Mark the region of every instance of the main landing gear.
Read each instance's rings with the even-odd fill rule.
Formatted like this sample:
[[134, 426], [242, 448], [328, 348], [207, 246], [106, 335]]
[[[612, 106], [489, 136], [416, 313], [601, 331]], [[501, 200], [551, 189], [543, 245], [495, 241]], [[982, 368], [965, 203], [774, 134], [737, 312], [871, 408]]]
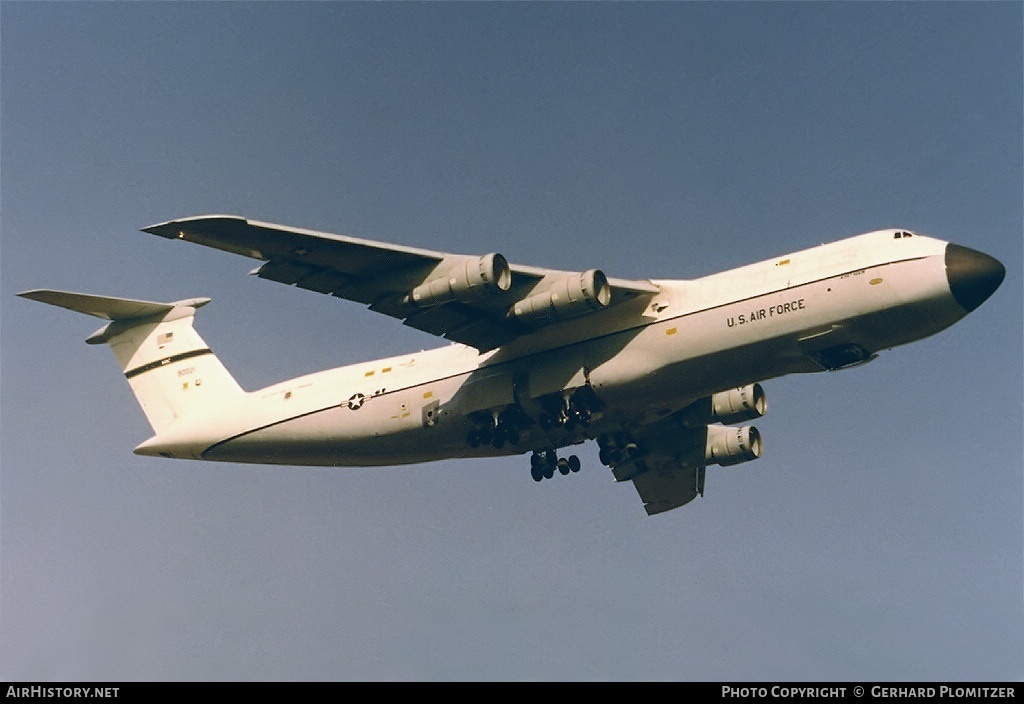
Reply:
[[621, 463], [635, 459], [641, 455], [636, 444], [626, 433], [612, 433], [603, 435], [598, 438], [599, 452], [599, 461], [607, 467], [612, 468]]
[[563, 476], [580, 471], [581, 465], [579, 458], [574, 454], [566, 458], [558, 458], [554, 450], [539, 451], [535, 450], [531, 456], [531, 477], [538, 482], [545, 478], [549, 479], [553, 477], [556, 470]]
[[[550, 394], [531, 401], [531, 416], [517, 402], [500, 410], [482, 411], [469, 414], [472, 425], [466, 436], [466, 443], [471, 449], [489, 445], [498, 451], [508, 446], [515, 448], [523, 441], [523, 450], [532, 445], [540, 444], [563, 445], [581, 442], [589, 436], [581, 429], [586, 428], [599, 418], [603, 405], [588, 384], [570, 393]], [[574, 455], [560, 459], [554, 449], [533, 451], [531, 458], [531, 475], [535, 481], [553, 477], [556, 471], [563, 475], [579, 472], [581, 465], [579, 458]], [[547, 439], [539, 439], [533, 426], [538, 426]]]
[[476, 448], [483, 444], [489, 444], [496, 449], [501, 449], [507, 444], [515, 446], [520, 442], [520, 429], [523, 422], [522, 413], [516, 409], [510, 408], [500, 413], [495, 413], [488, 416], [483, 415], [478, 419], [477, 426], [467, 434], [467, 444], [471, 447]]
[[590, 386], [578, 388], [571, 396], [561, 397], [548, 397], [543, 404], [544, 411], [539, 418], [540, 427], [546, 431], [560, 427], [571, 431], [578, 425], [584, 427], [588, 427], [593, 419], [595, 410], [599, 409], [601, 405]]

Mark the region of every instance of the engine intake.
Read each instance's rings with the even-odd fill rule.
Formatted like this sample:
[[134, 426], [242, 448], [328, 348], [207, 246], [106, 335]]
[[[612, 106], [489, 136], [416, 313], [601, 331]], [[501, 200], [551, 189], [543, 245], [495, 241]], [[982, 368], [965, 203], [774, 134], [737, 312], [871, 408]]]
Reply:
[[475, 259], [471, 258], [456, 264], [445, 275], [433, 278], [417, 286], [409, 294], [406, 300], [420, 307], [430, 307], [454, 301], [468, 302], [506, 291], [511, 287], [511, 273], [508, 262], [501, 254], [491, 253]]
[[580, 273], [574, 273], [555, 282], [541, 291], [533, 294], [517, 302], [509, 312], [510, 316], [527, 323], [544, 323], [557, 319], [564, 319], [590, 313], [608, 306], [611, 301], [611, 288], [604, 273], [596, 268]]
[[760, 432], [754, 426], [733, 427], [712, 425], [708, 426], [705, 453], [706, 464], [717, 464], [723, 466], [733, 465], [759, 458], [762, 453], [762, 442]]

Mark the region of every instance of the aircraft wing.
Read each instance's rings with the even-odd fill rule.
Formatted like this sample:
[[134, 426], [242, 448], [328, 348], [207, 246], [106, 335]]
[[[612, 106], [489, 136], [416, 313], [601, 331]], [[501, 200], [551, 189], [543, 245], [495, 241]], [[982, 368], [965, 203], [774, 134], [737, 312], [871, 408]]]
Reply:
[[142, 230], [170, 239], [182, 239], [266, 262], [252, 273], [263, 278], [361, 303], [370, 309], [402, 320], [408, 326], [486, 351], [563, 318], [593, 313], [638, 296], [658, 293], [658, 288], [648, 281], [609, 279], [600, 271], [570, 272], [510, 264], [498, 253], [480, 256], [452, 254], [266, 223], [235, 216], [217, 215], [187, 218], [154, 225]]
[[674, 458], [649, 456], [642, 459], [648, 470], [637, 475], [632, 480], [648, 514], [653, 515], [683, 506], [691, 501], [699, 495], [703, 495], [703, 489], [705, 468], [688, 466]]

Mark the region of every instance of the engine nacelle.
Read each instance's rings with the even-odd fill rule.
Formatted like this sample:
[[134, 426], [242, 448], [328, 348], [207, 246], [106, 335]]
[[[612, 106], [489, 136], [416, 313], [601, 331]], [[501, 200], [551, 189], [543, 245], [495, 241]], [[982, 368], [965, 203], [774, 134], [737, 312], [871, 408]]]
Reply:
[[680, 412], [679, 419], [684, 427], [698, 427], [715, 422], [730, 424], [755, 419], [765, 415], [767, 408], [766, 395], [760, 384], [755, 383], [742, 387], [716, 393], [692, 403]]
[[743, 387], [716, 393], [711, 396], [712, 420], [725, 424], [729, 424], [758, 418], [764, 415], [767, 409], [766, 396], [760, 384], [755, 383]]
[[409, 294], [406, 300], [420, 307], [429, 307], [455, 301], [467, 302], [506, 291], [511, 287], [511, 272], [507, 261], [501, 254], [493, 253], [474, 259], [468, 259], [455, 265], [445, 275], [433, 278], [417, 286]]
[[611, 288], [604, 273], [595, 268], [581, 273], [574, 273], [559, 280], [544, 289], [517, 302], [509, 312], [510, 316], [527, 323], [543, 323], [551, 320], [569, 318], [599, 310], [609, 305], [611, 300]]
[[759, 431], [754, 426], [734, 427], [713, 425], [707, 427], [707, 436], [705, 452], [705, 460], [709, 465], [716, 464], [723, 466], [728, 466], [756, 459], [762, 455], [762, 443]]

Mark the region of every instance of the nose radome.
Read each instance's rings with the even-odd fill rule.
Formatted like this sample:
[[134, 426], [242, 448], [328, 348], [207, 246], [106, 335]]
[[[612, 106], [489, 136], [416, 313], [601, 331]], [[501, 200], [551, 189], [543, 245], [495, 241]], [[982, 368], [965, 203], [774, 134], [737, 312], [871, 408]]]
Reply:
[[945, 261], [948, 283], [953, 296], [957, 303], [968, 312], [973, 311], [992, 295], [1004, 279], [1005, 269], [999, 261], [988, 255], [972, 249], [950, 243], [946, 246]]

